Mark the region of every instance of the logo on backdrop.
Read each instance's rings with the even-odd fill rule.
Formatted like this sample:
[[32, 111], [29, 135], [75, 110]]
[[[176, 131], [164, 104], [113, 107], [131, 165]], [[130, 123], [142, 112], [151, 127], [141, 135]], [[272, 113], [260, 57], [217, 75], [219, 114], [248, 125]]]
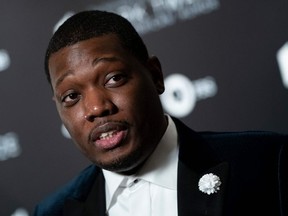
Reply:
[[288, 42], [286, 42], [278, 51], [276, 55], [276, 56], [278, 63], [281, 76], [284, 87], [288, 88]]
[[217, 94], [217, 85], [213, 77], [209, 76], [196, 80], [192, 81], [187, 77], [182, 74], [172, 74], [165, 78], [164, 83], [165, 81], [165, 92], [160, 96], [161, 100], [164, 110], [169, 114], [179, 118], [188, 116], [193, 110], [195, 106], [197, 101], [212, 97]]
[[27, 210], [23, 208], [19, 208], [17, 209], [16, 209], [14, 213], [13, 212], [11, 216], [29, 216], [29, 214]]
[[12, 132], [10, 132], [3, 135], [0, 135], [0, 161], [4, 161], [9, 159], [17, 157], [21, 154], [21, 150], [18, 137], [16, 133]]
[[9, 52], [4, 49], [0, 49], [0, 72], [5, 70], [9, 68], [10, 64], [11, 60], [10, 62], [10, 57], [8, 53]]
[[64, 125], [62, 123], [61, 128], [61, 134], [66, 138], [71, 138], [71, 137], [68, 131]]
[[153, 31], [175, 24], [176, 21], [181, 20], [186, 20], [198, 16], [202, 14], [206, 14], [215, 10], [219, 8], [220, 6], [219, 0], [155, 0], [117, 0], [119, 1], [108, 2], [101, 4], [92, 5], [87, 9], [96, 9], [112, 11], [116, 13], [121, 15], [129, 20], [137, 30], [141, 34], [147, 33]]

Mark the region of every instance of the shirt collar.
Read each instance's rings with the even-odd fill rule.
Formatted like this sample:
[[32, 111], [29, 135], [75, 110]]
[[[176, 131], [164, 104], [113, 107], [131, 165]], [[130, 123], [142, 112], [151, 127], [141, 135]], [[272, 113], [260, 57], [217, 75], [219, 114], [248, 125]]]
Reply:
[[[132, 176], [129, 176], [128, 182], [132, 182], [136, 178], [144, 180], [156, 185], [168, 188], [173, 190], [177, 190], [177, 175], [178, 155], [177, 136], [177, 132], [176, 127], [172, 119], [169, 115], [166, 115], [168, 120], [168, 125], [166, 130], [157, 147], [138, 173]], [[107, 170], [103, 170], [104, 175], [106, 182], [106, 203], [110, 203], [113, 196], [117, 189], [121, 184], [126, 176], [115, 173]]]
[[167, 115], [168, 122], [168, 126], [160, 142], [150, 157], [141, 169], [137, 175], [138, 178], [142, 179], [157, 185], [171, 189], [175, 189], [176, 191], [177, 185], [177, 171], [178, 157], [177, 134], [176, 127], [170, 116]]

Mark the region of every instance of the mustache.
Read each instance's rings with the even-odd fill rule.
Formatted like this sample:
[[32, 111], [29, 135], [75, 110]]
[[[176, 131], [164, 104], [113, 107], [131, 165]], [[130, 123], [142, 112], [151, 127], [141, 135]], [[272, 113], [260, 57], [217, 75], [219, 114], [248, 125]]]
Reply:
[[127, 130], [132, 125], [125, 120], [100, 120], [102, 121], [98, 122], [97, 123], [91, 130], [88, 137], [88, 140], [93, 142], [98, 139], [101, 134], [109, 131], [116, 130], [114, 131], [123, 130]]

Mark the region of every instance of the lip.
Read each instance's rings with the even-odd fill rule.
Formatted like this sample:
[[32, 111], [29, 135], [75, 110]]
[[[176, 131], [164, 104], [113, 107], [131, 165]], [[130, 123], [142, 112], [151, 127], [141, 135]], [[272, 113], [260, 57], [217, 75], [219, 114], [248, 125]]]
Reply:
[[[91, 132], [89, 138], [90, 141], [96, 146], [103, 149], [111, 149], [116, 148], [116, 147], [121, 145], [122, 141], [126, 138], [128, 131], [128, 124], [125, 122], [107, 122], [102, 124], [101, 124], [94, 128]], [[103, 134], [105, 134], [108, 133], [112, 134], [112, 136], [107, 138], [103, 139]]]

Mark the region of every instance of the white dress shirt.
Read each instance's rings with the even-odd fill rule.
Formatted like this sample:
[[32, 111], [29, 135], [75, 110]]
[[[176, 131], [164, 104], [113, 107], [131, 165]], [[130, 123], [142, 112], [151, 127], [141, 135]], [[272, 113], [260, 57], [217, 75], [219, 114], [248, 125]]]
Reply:
[[168, 120], [168, 125], [164, 135], [155, 150], [138, 173], [132, 176], [125, 176], [105, 170], [103, 170], [106, 183], [106, 205], [107, 215], [112, 216], [178, 216], [177, 203], [177, 174], [178, 156], [177, 133], [175, 125], [170, 116], [167, 116]]

